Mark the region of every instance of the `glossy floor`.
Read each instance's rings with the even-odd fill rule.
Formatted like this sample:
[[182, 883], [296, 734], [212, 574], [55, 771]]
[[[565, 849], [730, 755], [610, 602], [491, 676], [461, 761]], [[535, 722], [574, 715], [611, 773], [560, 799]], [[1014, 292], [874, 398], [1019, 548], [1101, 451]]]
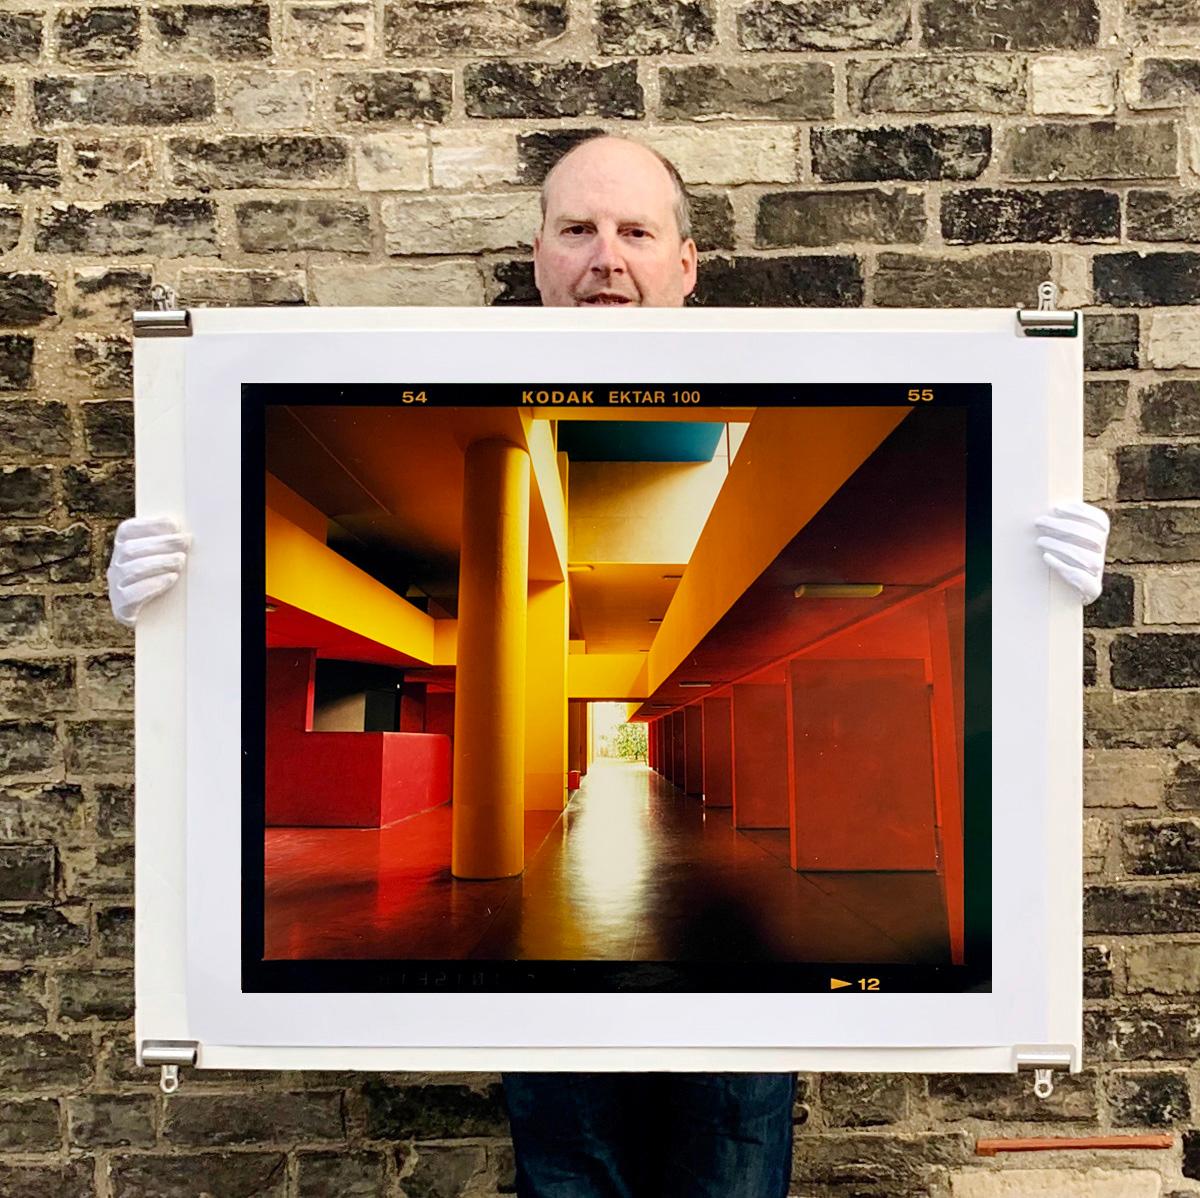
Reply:
[[270, 828], [266, 837], [266, 954], [268, 958], [701, 960], [727, 962], [762, 960], [944, 963], [948, 958], [946, 922], [937, 876], [929, 873], [795, 873], [788, 864], [787, 831], [734, 831], [728, 809], [707, 810], [641, 765], [597, 762], [565, 811], [526, 814], [526, 869], [520, 878], [481, 882], [455, 880], [449, 874], [450, 809], [440, 807], [383, 829]]

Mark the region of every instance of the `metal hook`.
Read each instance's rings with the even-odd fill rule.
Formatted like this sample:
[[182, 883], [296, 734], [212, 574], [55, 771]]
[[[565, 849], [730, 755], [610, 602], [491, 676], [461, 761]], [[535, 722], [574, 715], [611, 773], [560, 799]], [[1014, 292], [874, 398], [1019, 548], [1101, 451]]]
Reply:
[[1034, 1092], [1037, 1098], [1045, 1100], [1049, 1098], [1053, 1092], [1053, 1071], [1048, 1068], [1035, 1069]]
[[150, 296], [152, 309], [158, 311], [174, 310], [176, 306], [176, 294], [173, 288], [165, 284], [159, 283], [153, 285], [150, 290]]
[[1058, 287], [1053, 281], [1044, 281], [1038, 285], [1038, 310], [1053, 310], [1057, 309]]
[[174, 1094], [180, 1087], [179, 1066], [174, 1064], [166, 1064], [161, 1067], [160, 1088], [164, 1094]]

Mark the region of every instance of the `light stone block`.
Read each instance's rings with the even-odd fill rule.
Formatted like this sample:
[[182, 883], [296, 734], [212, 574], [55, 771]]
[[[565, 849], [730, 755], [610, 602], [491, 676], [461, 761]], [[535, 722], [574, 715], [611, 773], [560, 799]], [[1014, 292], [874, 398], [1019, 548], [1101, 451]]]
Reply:
[[311, 125], [315, 93], [314, 75], [310, 72], [257, 70], [233, 76], [226, 82], [221, 111], [240, 129], [305, 129]]
[[1111, 459], [1107, 449], [1100, 447], [1084, 449], [1083, 480], [1084, 499], [1088, 502], [1102, 501], [1109, 498], [1111, 470]]
[[1106, 115], [1114, 112], [1116, 105], [1116, 76], [1110, 65], [1103, 59], [1049, 56], [1034, 59], [1030, 65], [1030, 86], [1033, 112], [1037, 114]]
[[739, 126], [727, 129], [658, 129], [645, 131], [640, 139], [673, 162], [686, 183], [721, 185], [760, 182], [790, 182], [798, 178], [798, 159], [794, 132], [774, 128]]
[[1129, 993], [1152, 993], [1167, 996], [1200, 994], [1200, 944], [1188, 943], [1132, 943], [1126, 952], [1126, 988]]
[[483, 282], [476, 263], [465, 261], [436, 261], [428, 263], [410, 263], [373, 267], [314, 267], [311, 273], [315, 304], [325, 306], [480, 306], [485, 302]]
[[429, 175], [428, 166], [429, 152], [427, 136], [421, 132], [390, 131], [362, 136], [355, 146], [355, 173], [359, 188], [365, 191], [424, 190], [428, 187]]
[[1111, 828], [1107, 821], [1094, 817], [1084, 819], [1083, 836], [1084, 871], [1088, 876], [1103, 873], [1106, 853], [1111, 837]]
[[459, 189], [482, 188], [519, 181], [519, 169], [516, 133], [511, 130], [436, 130], [431, 137], [433, 187]]
[[475, 194], [446, 197], [384, 200], [380, 207], [388, 254], [468, 253], [530, 246], [540, 222], [539, 202], [535, 191], [496, 195]]
[[1158, 312], [1151, 315], [1148, 344], [1148, 357], [1150, 366], [1162, 369], [1200, 367], [1200, 312]]
[[1160, 804], [1170, 765], [1165, 756], [1149, 750], [1129, 749], [1087, 749], [1084, 755], [1084, 806], [1095, 808], [1154, 808]]
[[1148, 624], [1200, 624], [1200, 569], [1151, 570], [1143, 577], [1143, 623]]
[[1142, 1169], [1064, 1168], [975, 1170], [951, 1174], [951, 1198], [1159, 1198], [1162, 1194], [1162, 1175], [1156, 1171]]

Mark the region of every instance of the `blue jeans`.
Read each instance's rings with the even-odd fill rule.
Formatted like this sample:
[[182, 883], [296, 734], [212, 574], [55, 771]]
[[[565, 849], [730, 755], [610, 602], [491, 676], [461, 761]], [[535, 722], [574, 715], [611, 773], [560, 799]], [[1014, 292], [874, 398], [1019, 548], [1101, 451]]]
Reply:
[[515, 1073], [503, 1077], [516, 1158], [518, 1198], [786, 1198], [790, 1176], [795, 1075], [679, 1073], [648, 1074]]

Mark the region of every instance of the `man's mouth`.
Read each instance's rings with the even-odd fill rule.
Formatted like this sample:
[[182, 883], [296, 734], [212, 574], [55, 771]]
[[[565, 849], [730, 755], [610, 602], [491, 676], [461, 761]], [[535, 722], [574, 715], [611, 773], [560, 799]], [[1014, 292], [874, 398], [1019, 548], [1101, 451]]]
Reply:
[[630, 297], [614, 293], [602, 292], [586, 296], [578, 297], [576, 303], [580, 306], [630, 305], [636, 302]]

